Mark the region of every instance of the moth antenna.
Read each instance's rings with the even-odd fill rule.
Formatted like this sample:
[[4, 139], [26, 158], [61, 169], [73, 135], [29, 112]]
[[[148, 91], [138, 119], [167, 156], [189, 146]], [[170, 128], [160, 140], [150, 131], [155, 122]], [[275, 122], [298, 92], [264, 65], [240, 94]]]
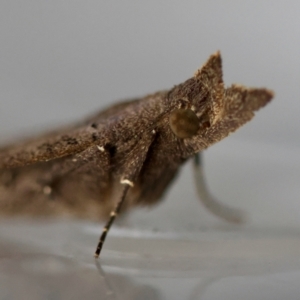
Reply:
[[111, 211], [109, 220], [104, 227], [97, 246], [94, 257], [97, 258], [99, 257], [100, 253], [106, 238], [108, 232], [115, 219], [119, 213], [126, 197], [128, 190], [133, 184], [131, 181], [127, 180], [121, 180], [121, 184], [123, 184], [125, 185], [120, 201], [116, 204], [115, 208]]
[[217, 201], [210, 193], [205, 182], [204, 174], [202, 165], [201, 154], [197, 153], [194, 157], [194, 174], [196, 186], [197, 193], [200, 200], [209, 211], [213, 214], [229, 222], [234, 223], [244, 223], [246, 216], [244, 212], [238, 209], [227, 206]]

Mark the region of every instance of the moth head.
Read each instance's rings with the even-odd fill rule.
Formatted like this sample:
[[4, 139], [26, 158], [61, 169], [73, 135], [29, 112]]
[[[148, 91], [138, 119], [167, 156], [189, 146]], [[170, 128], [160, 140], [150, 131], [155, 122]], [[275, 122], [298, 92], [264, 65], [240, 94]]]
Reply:
[[[253, 118], [254, 112], [267, 104], [273, 98], [273, 92], [264, 88], [248, 88], [244, 86], [234, 84], [227, 88], [224, 87], [222, 76], [222, 65], [220, 53], [218, 52], [210, 56], [205, 64], [200, 69], [195, 72], [194, 76], [183, 83], [174, 87], [169, 93], [169, 99], [172, 109], [169, 116], [169, 124], [172, 131], [178, 138], [187, 139], [196, 137], [201, 143], [206, 145], [206, 147], [222, 139]], [[202, 148], [199, 145], [198, 151]]]
[[195, 72], [194, 76], [183, 83], [174, 87], [170, 94], [174, 109], [170, 114], [169, 123], [172, 130], [175, 135], [180, 138], [190, 138], [204, 131], [213, 125], [220, 118], [222, 113], [221, 102], [223, 100], [224, 92], [224, 87], [222, 77], [222, 70], [221, 57], [219, 51], [211, 56], [207, 62], [200, 69]]

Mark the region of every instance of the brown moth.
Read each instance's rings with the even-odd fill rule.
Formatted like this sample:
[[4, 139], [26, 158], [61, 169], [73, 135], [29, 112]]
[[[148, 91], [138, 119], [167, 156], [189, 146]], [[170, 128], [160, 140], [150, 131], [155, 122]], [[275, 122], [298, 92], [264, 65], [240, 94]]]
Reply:
[[48, 215], [71, 215], [88, 219], [110, 218], [104, 228], [95, 254], [98, 258], [108, 230], [117, 215], [135, 205], [152, 205], [160, 200], [182, 164], [190, 158], [194, 156], [198, 191], [202, 201], [211, 212], [229, 221], [240, 222], [242, 217], [239, 211], [223, 205], [212, 198], [206, 188], [200, 161], [200, 152], [224, 138], [244, 124], [252, 119], [254, 112], [267, 104], [273, 98], [273, 93], [266, 89], [247, 88], [240, 85], [234, 85], [224, 89], [220, 53], [217, 52], [210, 57], [203, 67], [196, 72], [193, 77], [169, 90], [156, 92], [143, 98], [132, 100], [114, 105], [96, 114], [78, 125], [47, 134], [36, 138], [0, 149], [0, 212], [5, 215], [22, 214], [29, 214], [37, 216]]

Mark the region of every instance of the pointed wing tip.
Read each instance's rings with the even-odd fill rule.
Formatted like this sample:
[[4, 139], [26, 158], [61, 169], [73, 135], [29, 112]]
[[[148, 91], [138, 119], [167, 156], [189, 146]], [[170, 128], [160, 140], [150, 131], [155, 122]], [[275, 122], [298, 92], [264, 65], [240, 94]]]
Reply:
[[226, 90], [226, 99], [225, 104], [228, 112], [231, 111], [231, 112], [243, 110], [244, 111], [250, 111], [254, 112], [267, 105], [271, 101], [274, 96], [274, 92], [265, 88], [249, 88], [242, 85], [237, 84], [233, 84], [228, 88]]
[[250, 89], [250, 94], [253, 94], [252, 105], [253, 112], [254, 111], [256, 111], [265, 106], [273, 99], [275, 95], [273, 91], [265, 88], [257, 88], [259, 89], [254, 89], [253, 88], [252, 93]]
[[221, 55], [220, 50], [218, 50], [209, 57], [212, 58], [221, 59]]
[[217, 51], [211, 55], [201, 68], [200, 68], [194, 73], [194, 77], [200, 77], [202, 73], [206, 70], [212, 69], [221, 74], [222, 77], [222, 60], [220, 51], [219, 50]]
[[272, 100], [275, 96], [275, 95], [274, 91], [267, 89], [263, 89], [265, 94], [266, 100], [266, 104]]
[[268, 100], [268, 102], [272, 100], [275, 96], [275, 95], [274, 91], [267, 89], [263, 89], [265, 93]]

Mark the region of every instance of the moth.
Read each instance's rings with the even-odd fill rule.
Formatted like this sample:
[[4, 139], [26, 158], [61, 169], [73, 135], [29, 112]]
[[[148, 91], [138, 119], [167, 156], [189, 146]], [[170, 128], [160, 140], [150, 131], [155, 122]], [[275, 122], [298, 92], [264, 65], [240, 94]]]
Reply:
[[108, 222], [102, 231], [94, 257], [99, 256], [108, 231], [119, 213], [123, 213], [136, 205], [152, 205], [160, 200], [183, 164], [190, 158], [194, 158], [198, 192], [202, 201], [211, 212], [228, 221], [239, 222], [243, 216], [236, 209], [228, 207], [215, 200], [210, 194], [205, 184], [200, 153], [211, 145], [221, 140], [253, 118], [254, 112], [267, 104], [273, 97], [272, 91], [262, 88], [249, 88], [235, 84], [225, 89], [222, 77], [222, 66], [220, 52], [211, 55], [205, 64], [191, 78], [169, 90], [160, 91], [144, 97], [116, 104], [71, 127], [65, 128], [0, 149], [0, 212], [5, 215], [26, 214], [37, 216], [54, 215], [70, 215], [83, 218], [96, 219], [107, 218]]

